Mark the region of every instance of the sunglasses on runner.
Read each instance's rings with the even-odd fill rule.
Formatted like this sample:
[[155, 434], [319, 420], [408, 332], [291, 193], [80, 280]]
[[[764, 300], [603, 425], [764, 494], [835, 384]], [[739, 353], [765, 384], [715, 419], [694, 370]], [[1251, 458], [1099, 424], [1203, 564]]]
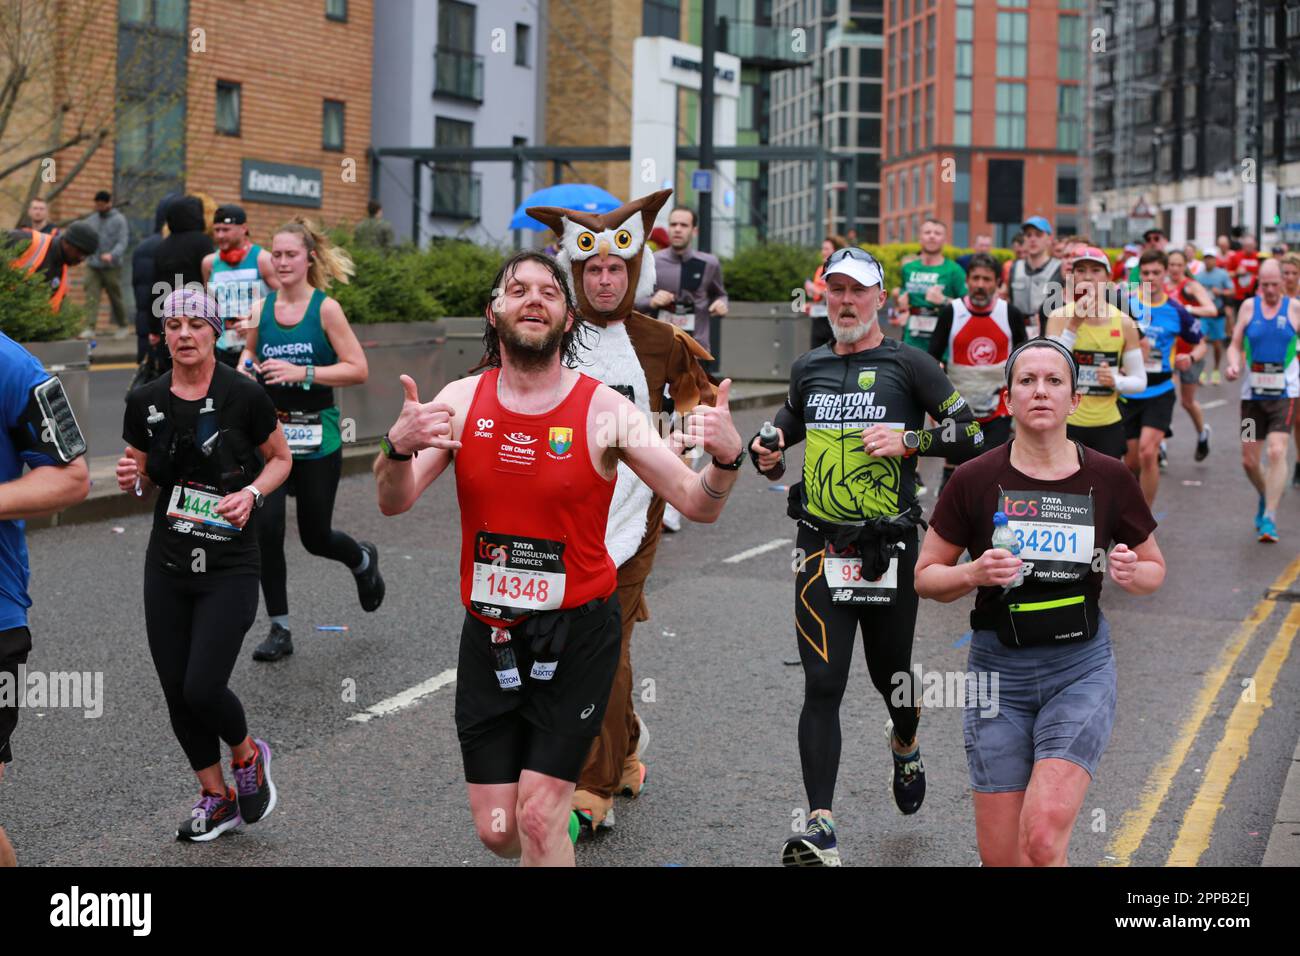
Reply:
[[865, 286], [883, 286], [884, 276], [883, 267], [872, 255], [859, 247], [850, 246], [835, 251], [826, 259], [823, 270], [823, 280], [834, 274], [844, 274]]

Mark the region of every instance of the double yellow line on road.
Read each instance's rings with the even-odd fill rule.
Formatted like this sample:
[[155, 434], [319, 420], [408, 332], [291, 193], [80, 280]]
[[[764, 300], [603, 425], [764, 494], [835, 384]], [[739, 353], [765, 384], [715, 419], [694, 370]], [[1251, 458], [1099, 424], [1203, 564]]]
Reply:
[[[1196, 796], [1186, 813], [1167, 865], [1195, 865], [1207, 847], [1226, 790], [1249, 746], [1249, 741], [1266, 707], [1271, 706], [1270, 695], [1280, 668], [1286, 659], [1300, 622], [1300, 606], [1291, 610], [1255, 674], [1254, 700], [1239, 699], [1228, 722], [1224, 735], [1208, 763]], [[1209, 672], [1171, 750], [1151, 773], [1137, 806], [1126, 814], [1108, 849], [1109, 865], [1128, 866], [1138, 850], [1227, 679], [1259, 626], [1269, 619], [1278, 602], [1267, 597], [1259, 601], [1244, 620]], [[1287, 590], [1300, 574], [1300, 556], [1296, 557], [1270, 587], [1275, 591]]]

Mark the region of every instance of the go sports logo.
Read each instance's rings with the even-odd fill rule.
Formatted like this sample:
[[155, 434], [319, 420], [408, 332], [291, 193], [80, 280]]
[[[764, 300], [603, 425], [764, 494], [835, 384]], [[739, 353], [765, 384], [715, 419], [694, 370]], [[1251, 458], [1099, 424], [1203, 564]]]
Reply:
[[491, 438], [495, 422], [489, 418], [478, 418], [476, 424], [476, 430], [473, 437]]

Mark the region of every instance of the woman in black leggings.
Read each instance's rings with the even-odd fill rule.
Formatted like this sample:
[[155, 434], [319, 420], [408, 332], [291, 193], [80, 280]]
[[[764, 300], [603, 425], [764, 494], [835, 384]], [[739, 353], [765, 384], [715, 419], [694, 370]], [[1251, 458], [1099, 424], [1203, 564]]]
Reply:
[[384, 598], [384, 583], [378, 569], [378, 549], [370, 542], [359, 542], [332, 527], [333, 508], [342, 465], [342, 431], [333, 388], [364, 383], [369, 375], [365, 355], [339, 304], [323, 292], [333, 280], [346, 283], [354, 268], [350, 258], [306, 220], [295, 219], [275, 232], [271, 255], [282, 288], [252, 305], [252, 317], [239, 367], [247, 376], [259, 376], [275, 406], [294, 458], [292, 472], [284, 488], [268, 497], [267, 512], [259, 535], [262, 554], [262, 584], [271, 626], [268, 638], [253, 651], [255, 661], [274, 661], [293, 653], [288, 617], [287, 572], [284, 551], [287, 493], [296, 495], [299, 534], [304, 548], [311, 554], [343, 563], [354, 575], [363, 610], [376, 611]]
[[[164, 337], [173, 361], [173, 370], [128, 395], [123, 432], [127, 446], [116, 470], [119, 487], [128, 494], [159, 490], [145, 563], [144, 598], [147, 637], [175, 732], [203, 791], [189, 818], [178, 827], [177, 839], [204, 842], [240, 824], [260, 821], [276, 807], [276, 791], [270, 777], [271, 750], [264, 741], [250, 737], [241, 703], [227, 685], [242, 642], [256, 615], [259, 572], [256, 512], [265, 497], [283, 483], [291, 467], [290, 451], [265, 391], [215, 360], [215, 343], [223, 328], [215, 302], [205, 294], [189, 288], [172, 293], [164, 303]], [[227, 787], [221, 762], [221, 741], [230, 747], [236, 788]]]

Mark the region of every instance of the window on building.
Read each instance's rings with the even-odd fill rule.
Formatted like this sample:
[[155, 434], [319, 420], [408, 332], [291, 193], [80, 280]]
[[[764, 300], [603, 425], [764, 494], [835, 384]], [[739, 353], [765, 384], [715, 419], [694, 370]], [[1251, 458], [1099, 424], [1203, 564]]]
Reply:
[[933, 202], [933, 190], [934, 166], [932, 162], [927, 162], [925, 165], [923, 175], [925, 198], [925, 203], [930, 206]]
[[1140, 0], [1136, 5], [1135, 17], [1137, 27], [1143, 27], [1155, 25], [1156, 19], [1156, 5], [1155, 0]]
[[933, 145], [934, 139], [933, 133], [934, 129], [934, 87], [932, 83], [925, 87], [924, 96], [925, 100], [923, 148], [928, 148]]
[[323, 101], [322, 132], [322, 148], [327, 150], [340, 151], [344, 149], [345, 114], [345, 106], [343, 102], [328, 99]]
[[531, 64], [531, 28], [529, 24], [515, 23], [515, 65], [528, 68]]
[[910, 207], [911, 203], [909, 187], [910, 180], [906, 168], [898, 171], [899, 178], [900, 194], [899, 209], [905, 209]]
[[1059, 16], [1058, 21], [1058, 78], [1065, 80], [1084, 80], [1085, 24], [1084, 18], [1079, 16]]
[[1190, 85], [1184, 88], [1184, 108], [1183, 113], [1185, 118], [1192, 119], [1198, 115], [1198, 88]]
[[1059, 86], [1058, 91], [1058, 118], [1057, 145], [1059, 149], [1077, 151], [1082, 147], [1082, 86]]
[[909, 29], [905, 25], [897, 35], [899, 46], [899, 67], [898, 86], [907, 85], [910, 74], [909, 66], [910, 58], [910, 38]]
[[881, 52], [878, 48], [862, 47], [859, 51], [859, 76], [863, 78], [879, 78], [881, 70]]
[[[470, 164], [462, 162], [439, 162], [434, 166], [431, 215], [463, 219], [477, 219], [479, 214], [478, 178], [472, 173]], [[473, 123], [437, 116], [435, 120], [434, 143], [436, 147], [470, 148], [473, 144]]]
[[886, 212], [894, 212], [894, 200], [895, 196], [894, 187], [895, 180], [892, 171], [885, 176], [886, 194], [885, 202], [886, 204]]
[[872, 83], [864, 82], [858, 84], [859, 98], [858, 108], [860, 112], [875, 113], [881, 112], [882, 89], [880, 83]]
[[119, 7], [119, 22], [123, 24], [147, 26], [170, 32], [184, 32], [186, 25], [186, 12], [184, 0], [121, 0]]
[[680, 40], [680, 27], [681, 13], [679, 0], [644, 0], [642, 8], [643, 13], [642, 36], [663, 36]]
[[958, 42], [955, 47], [954, 66], [954, 76], [973, 76], [973, 44], [969, 42]]
[[1288, 61], [1286, 83], [1286, 90], [1288, 93], [1300, 91], [1300, 62], [1294, 59]]
[[1288, 39], [1300, 36], [1300, 7], [1289, 7], [1286, 12], [1286, 24], [1285, 22], [1286, 34]]
[[1079, 181], [1077, 168], [1072, 166], [1061, 166], [1057, 168], [1056, 189], [1056, 204], [1064, 206], [1073, 206], [1079, 203]]
[[1007, 148], [1022, 148], [1025, 144], [1025, 106], [1026, 100], [1024, 84], [999, 82], [996, 86], [995, 146]]
[[880, 129], [880, 123], [879, 119], [860, 117], [857, 121], [857, 142], [848, 145], [875, 148], [879, 147]]
[[1175, 0], [1161, 0], [1160, 11], [1160, 21], [1162, 25], [1169, 26], [1174, 24], [1176, 16]]
[[226, 135], [240, 136], [240, 97], [241, 87], [239, 83], [218, 80], [216, 86], [216, 107], [215, 111], [216, 125], [216, 132]]
[[912, 83], [920, 83], [923, 63], [923, 40], [920, 21], [912, 26], [913, 40]]
[[326, 9], [325, 14], [327, 19], [337, 21], [346, 22], [348, 17], [348, 9], [347, 0], [326, 0]]
[[922, 202], [921, 173], [921, 165], [914, 165], [911, 170], [913, 202], [915, 206], [920, 206]]
[[1001, 12], [997, 13], [997, 75], [1003, 77], [1024, 77], [1026, 73], [1027, 41], [1027, 13], [1019, 12]]
[[957, 8], [955, 18], [955, 38], [959, 41], [973, 41], [973, 9], [967, 8]]
[[932, 15], [926, 18], [925, 43], [925, 77], [934, 77], [935, 65], [935, 19]]

